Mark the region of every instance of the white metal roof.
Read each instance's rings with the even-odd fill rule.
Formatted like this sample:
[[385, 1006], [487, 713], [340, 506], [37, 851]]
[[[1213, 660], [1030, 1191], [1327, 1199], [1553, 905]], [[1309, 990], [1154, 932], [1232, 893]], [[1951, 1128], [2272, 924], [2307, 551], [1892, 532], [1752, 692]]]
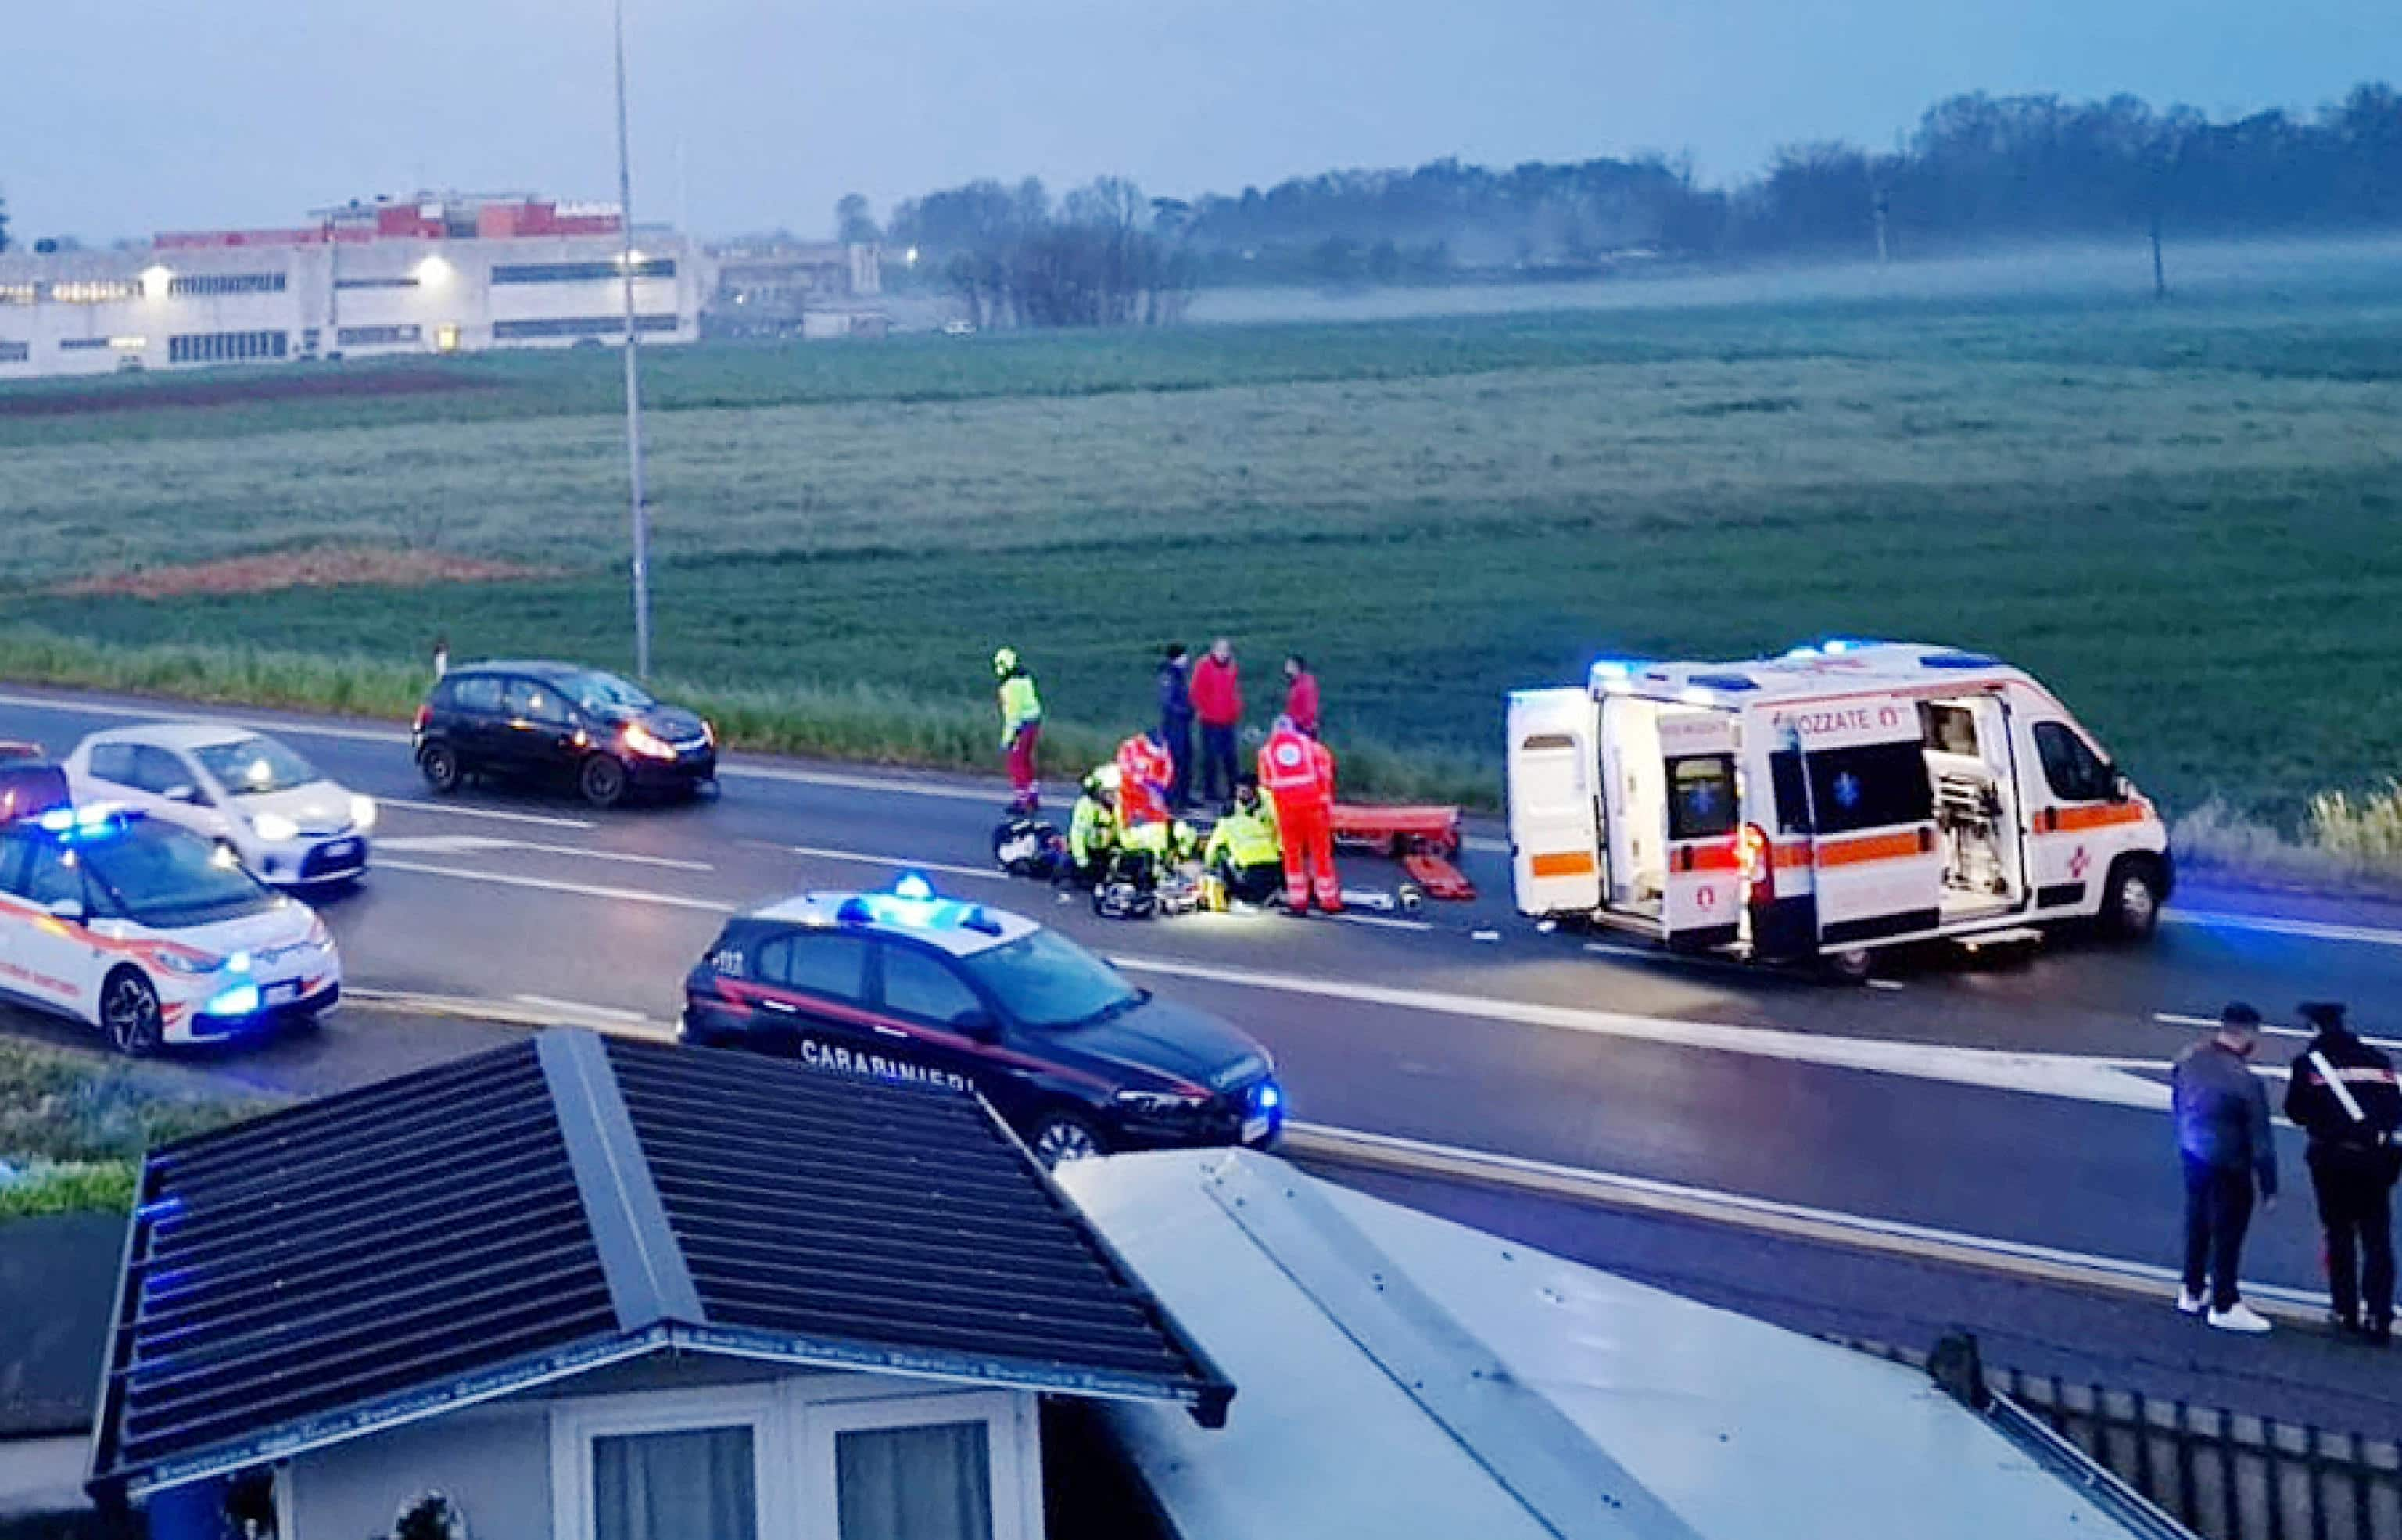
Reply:
[[1937, 644], [1839, 641], [1794, 650], [1777, 657], [1725, 662], [1606, 659], [1594, 665], [1589, 681], [1594, 688], [1680, 699], [1691, 705], [1732, 707], [1871, 693], [1953, 688], [1965, 692], [2011, 682], [2031, 682], [2023, 672], [1990, 655]]
[[1601, 1536], [1650, 1540], [1837, 1540], [1904, 1534], [1925, 1540], [2127, 1534], [2119, 1520], [1913, 1371], [1323, 1183], [1256, 1152], [1199, 1151], [1120, 1157], [1065, 1165], [1055, 1175], [1161, 1299], [1242, 1389], [1223, 1431], [1131, 1406], [1110, 1413], [1185, 1540], [1260, 1540], [1301, 1534], [1374, 1534], [1382, 1540]]
[[[1041, 928], [1034, 921], [1009, 912], [943, 897], [923, 901], [903, 900], [891, 892], [804, 892], [751, 912], [749, 917], [792, 924], [830, 928], [845, 926], [909, 935], [957, 956], [970, 956], [1020, 939]], [[869, 912], [866, 918], [846, 918], [843, 906], [854, 900], [862, 901]]]

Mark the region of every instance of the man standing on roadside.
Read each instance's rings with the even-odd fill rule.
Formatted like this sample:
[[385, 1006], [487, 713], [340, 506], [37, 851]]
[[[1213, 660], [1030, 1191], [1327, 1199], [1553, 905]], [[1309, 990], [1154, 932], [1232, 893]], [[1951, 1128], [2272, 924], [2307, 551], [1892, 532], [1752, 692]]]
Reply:
[[1320, 714], [1318, 683], [1300, 653], [1287, 655], [1284, 664], [1284, 674], [1289, 683], [1284, 714], [1295, 725], [1314, 738], [1320, 735]]
[[1202, 800], [1223, 811], [1232, 807], [1237, 780], [1236, 740], [1243, 709], [1238, 673], [1229, 638], [1219, 637], [1194, 668], [1190, 694], [1199, 722], [1201, 765], [1199, 792]]
[[2258, 1044], [2260, 1015], [2248, 1003], [2231, 1002], [2224, 1008], [2215, 1036], [2180, 1054], [2172, 1076], [2173, 1107], [2186, 1188], [2185, 1253], [2179, 1311], [2203, 1316], [2213, 1328], [2249, 1334], [2267, 1333], [2271, 1325], [2241, 1299], [2239, 1285], [2242, 1247], [2254, 1208], [2256, 1189], [2264, 1208], [2276, 1201], [2277, 1175], [2269, 1106], [2263, 1084], [2247, 1066]]
[[2402, 1094], [2390, 1059], [2349, 1030], [2342, 1004], [2306, 1001], [2298, 1012], [2316, 1034], [2291, 1066], [2285, 1114], [2309, 1134], [2307, 1161], [2324, 1235], [2334, 1316], [2338, 1330], [2381, 1347], [2390, 1341], [2395, 1280], [2391, 1229], [2391, 1193], [2402, 1158], [2396, 1127], [2402, 1127]]
[[1191, 690], [1189, 650], [1182, 643], [1170, 643], [1164, 649], [1157, 673], [1159, 723], [1158, 737], [1165, 744], [1173, 764], [1168, 801], [1171, 811], [1180, 813], [1191, 806], [1192, 745], [1194, 707]]

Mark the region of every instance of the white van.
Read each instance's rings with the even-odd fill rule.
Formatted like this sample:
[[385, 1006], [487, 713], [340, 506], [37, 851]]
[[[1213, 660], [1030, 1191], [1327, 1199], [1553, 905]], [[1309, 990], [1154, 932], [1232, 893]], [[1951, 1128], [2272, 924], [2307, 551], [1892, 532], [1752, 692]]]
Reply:
[[2174, 882], [2164, 823], [2065, 708], [2033, 679], [1990, 656], [1937, 646], [1833, 640], [1771, 659], [1729, 664], [1601, 661], [1584, 686], [1514, 693], [1509, 708], [1509, 815], [1516, 907], [1530, 917], [1588, 921], [1652, 937], [1677, 950], [1720, 950], [1768, 961], [1824, 956], [1846, 971], [1866, 971], [1871, 949], [1934, 938], [2012, 940], [2045, 923], [2094, 918], [2122, 936], [2148, 935]]

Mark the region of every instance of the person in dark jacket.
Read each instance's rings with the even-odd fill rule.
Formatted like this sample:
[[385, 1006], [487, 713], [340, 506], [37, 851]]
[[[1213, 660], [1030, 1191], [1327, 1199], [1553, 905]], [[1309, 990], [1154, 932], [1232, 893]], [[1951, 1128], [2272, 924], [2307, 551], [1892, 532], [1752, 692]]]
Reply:
[[1189, 650], [1181, 643], [1170, 643], [1165, 648], [1157, 672], [1159, 734], [1171, 758], [1173, 768], [1169, 795], [1170, 810], [1180, 813], [1191, 807], [1194, 707], [1191, 692]]
[[2173, 1107], [2186, 1188], [2185, 1257], [2178, 1309], [2188, 1314], [2205, 1314], [2211, 1327], [2250, 1334], [2266, 1333], [2271, 1325], [2241, 1299], [2239, 1283], [2243, 1244], [2257, 1195], [2264, 1206], [2274, 1203], [2278, 1183], [2269, 1104], [2263, 1084], [2247, 1066], [2258, 1044], [2260, 1016], [2250, 1005], [2233, 1001], [2224, 1008], [2216, 1034], [2179, 1055], [2172, 1076]]
[[2395, 1275], [2391, 1229], [2391, 1195], [2402, 1157], [2402, 1093], [2391, 1060], [2350, 1031], [2341, 1003], [2305, 1002], [2298, 1013], [2316, 1034], [2292, 1063], [2285, 1112], [2309, 1136], [2307, 1162], [2324, 1236], [2335, 1320], [2339, 1330], [2381, 1347], [2391, 1340]]

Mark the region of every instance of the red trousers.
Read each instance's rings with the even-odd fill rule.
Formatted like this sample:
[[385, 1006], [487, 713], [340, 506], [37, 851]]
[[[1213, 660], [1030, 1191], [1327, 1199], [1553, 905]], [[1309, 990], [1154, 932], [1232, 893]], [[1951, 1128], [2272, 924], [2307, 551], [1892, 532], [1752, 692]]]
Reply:
[[1331, 914], [1343, 910], [1340, 887], [1333, 862], [1330, 804], [1317, 799], [1276, 798], [1278, 833], [1281, 841], [1288, 906], [1298, 913], [1308, 909], [1314, 888], [1318, 908]]
[[1030, 801], [1038, 794], [1037, 767], [1037, 749], [1041, 730], [1039, 722], [1020, 728], [1014, 736], [1006, 754], [1006, 763], [1013, 791], [1019, 800]]

